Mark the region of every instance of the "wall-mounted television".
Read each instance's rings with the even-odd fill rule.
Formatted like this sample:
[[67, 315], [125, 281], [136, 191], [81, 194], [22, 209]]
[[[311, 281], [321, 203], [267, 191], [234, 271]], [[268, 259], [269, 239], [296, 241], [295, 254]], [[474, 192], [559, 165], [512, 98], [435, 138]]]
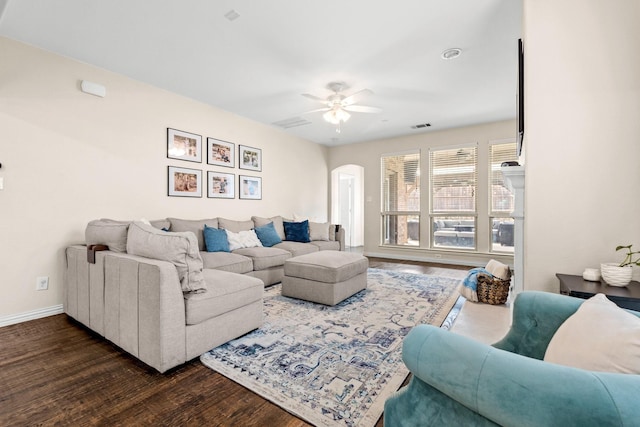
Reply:
[[518, 78], [517, 80], [518, 84], [517, 93], [516, 112], [517, 134], [516, 138], [517, 146], [517, 150], [516, 154], [520, 157], [522, 150], [525, 126], [524, 101], [524, 52], [522, 39], [518, 39]]

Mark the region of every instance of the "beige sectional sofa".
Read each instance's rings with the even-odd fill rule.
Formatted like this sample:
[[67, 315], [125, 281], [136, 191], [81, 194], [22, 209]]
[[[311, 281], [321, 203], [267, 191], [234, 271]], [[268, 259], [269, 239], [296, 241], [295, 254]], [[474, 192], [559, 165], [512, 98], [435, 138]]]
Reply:
[[[272, 222], [279, 235], [283, 217], [262, 218], [254, 217], [248, 221], [238, 221], [221, 218], [194, 220], [171, 218], [146, 224], [141, 222], [102, 220], [92, 221], [86, 229], [86, 244], [67, 247], [66, 256], [64, 308], [67, 314], [158, 371], [163, 372], [262, 325], [262, 298], [264, 286], [280, 282], [284, 274], [284, 262], [291, 257], [321, 250], [344, 250], [344, 231], [330, 223], [310, 225], [310, 238], [319, 232], [321, 239], [303, 243], [285, 240], [273, 246], [241, 248], [228, 252], [207, 252], [203, 232], [204, 226], [236, 232], [249, 230]], [[107, 245], [109, 250], [94, 252], [95, 263], [89, 262], [87, 248], [92, 245]]]

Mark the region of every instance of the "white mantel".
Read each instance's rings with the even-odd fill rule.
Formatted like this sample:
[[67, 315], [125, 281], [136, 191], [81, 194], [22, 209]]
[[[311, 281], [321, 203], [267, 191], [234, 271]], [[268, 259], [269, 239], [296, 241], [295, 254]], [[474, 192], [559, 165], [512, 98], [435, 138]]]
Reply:
[[525, 179], [525, 166], [511, 166], [501, 168], [502, 173], [506, 184], [509, 189], [514, 195], [514, 209], [512, 213], [514, 220], [514, 272], [511, 291], [509, 295], [509, 299], [508, 304], [511, 305], [518, 293], [524, 291], [524, 285], [523, 281], [524, 273], [524, 201]]

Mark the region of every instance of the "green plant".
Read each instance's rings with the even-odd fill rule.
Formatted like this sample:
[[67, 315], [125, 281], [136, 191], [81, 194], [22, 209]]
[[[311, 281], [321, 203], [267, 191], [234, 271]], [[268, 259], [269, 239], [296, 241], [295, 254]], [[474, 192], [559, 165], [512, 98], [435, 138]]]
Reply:
[[640, 254], [640, 251], [632, 251], [632, 245], [623, 245], [615, 247], [617, 252], [622, 249], [626, 249], [627, 253], [623, 261], [618, 265], [621, 267], [632, 265], [640, 266], [640, 255], [633, 261], [633, 255]]

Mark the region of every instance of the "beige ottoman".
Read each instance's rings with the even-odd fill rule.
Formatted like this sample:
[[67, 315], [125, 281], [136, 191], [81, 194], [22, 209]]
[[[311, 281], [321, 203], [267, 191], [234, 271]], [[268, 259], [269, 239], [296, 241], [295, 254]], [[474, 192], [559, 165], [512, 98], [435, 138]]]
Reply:
[[367, 287], [367, 277], [368, 259], [360, 254], [338, 251], [331, 251], [327, 250], [307, 254], [291, 258], [285, 261], [284, 268], [284, 277], [282, 281], [282, 295], [295, 298], [327, 305], [334, 305]]

